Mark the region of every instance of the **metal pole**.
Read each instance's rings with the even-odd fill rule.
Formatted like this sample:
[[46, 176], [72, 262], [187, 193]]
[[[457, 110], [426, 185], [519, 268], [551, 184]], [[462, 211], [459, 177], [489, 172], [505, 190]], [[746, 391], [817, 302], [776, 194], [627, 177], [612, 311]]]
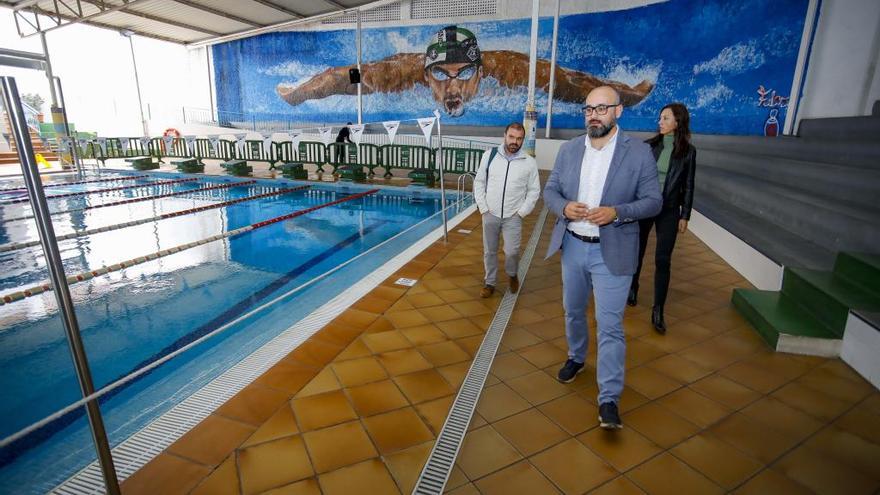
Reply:
[[532, 0], [532, 6], [531, 29], [529, 59], [528, 92], [527, 106], [530, 105], [534, 106], [535, 100], [535, 87], [536, 73], [537, 55], [539, 8], [539, 0]]
[[51, 104], [53, 108], [58, 106], [58, 101], [53, 82], [53, 72], [49, 55], [45, 32], [40, 32], [40, 38], [45, 59], [45, 70], [47, 78], [49, 82], [50, 90]]
[[[357, 31], [356, 35], [357, 55], [357, 68], [360, 77], [364, 76], [360, 73], [361, 69], [361, 52], [362, 54], [361, 45], [362, 38], [361, 36], [362, 32], [361, 25], [361, 11], [357, 9]], [[357, 82], [357, 120], [358, 124], [362, 124], [362, 87], [361, 82]]]
[[[54, 292], [64, 326], [75, 369], [83, 397], [94, 394], [94, 387], [72, 300], [61, 260], [47, 203], [40, 179], [31, 143], [25, 136], [29, 136], [28, 129], [14, 77], [0, 77], [12, 132], [15, 140], [29, 197], [37, 224], [38, 230]], [[97, 399], [86, 404], [86, 410], [91, 429], [92, 436], [108, 493], [115, 495], [121, 494], [111, 452]]]
[[442, 136], [440, 124], [440, 116], [439, 111], [435, 110], [434, 113], [437, 124], [438, 146], [436, 157], [436, 161], [438, 166], [440, 178], [441, 200], [442, 217], [444, 236], [444, 242], [448, 242], [448, 231], [447, 220], [446, 201], [444, 179], [443, 149], [442, 144]]
[[557, 53], [557, 48], [558, 32], [561, 0], [556, 0], [556, 9], [554, 19], [552, 39], [551, 58], [550, 75], [548, 101], [546, 119], [546, 125], [545, 138], [550, 138], [553, 103], [554, 92], [555, 88], [555, 73]]
[[205, 47], [206, 54], [206, 58], [208, 78], [209, 99], [210, 111], [210, 120], [217, 123], [218, 119], [215, 115], [215, 111], [213, 85], [212, 73], [211, 52], [211, 48], [208, 46]]
[[76, 166], [78, 175], [83, 176], [82, 162], [76, 149], [76, 142], [75, 137], [71, 136], [69, 122], [66, 111], [66, 104], [64, 98], [61, 82], [59, 76], [54, 76], [54, 81], [57, 86], [58, 95], [60, 99], [62, 112], [65, 126], [65, 133], [71, 140], [71, 154], [73, 155], [74, 163]]
[[145, 117], [143, 107], [141, 92], [135, 54], [133, 45], [132, 32], [122, 30], [121, 35], [128, 38], [130, 44], [130, 48], [137, 93], [139, 110], [141, 118], [144, 136], [149, 136], [148, 123]]

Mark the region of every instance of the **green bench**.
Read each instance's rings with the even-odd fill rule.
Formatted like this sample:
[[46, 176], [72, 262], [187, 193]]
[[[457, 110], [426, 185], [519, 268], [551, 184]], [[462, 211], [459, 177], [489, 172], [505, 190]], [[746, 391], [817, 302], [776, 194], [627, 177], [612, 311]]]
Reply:
[[346, 165], [338, 167], [337, 171], [339, 175], [339, 179], [342, 181], [346, 181], [365, 182], [367, 178], [362, 166], [357, 166]]
[[408, 174], [408, 178], [412, 179], [412, 183], [416, 185], [423, 185], [427, 187], [433, 187], [435, 183], [435, 178], [434, 174], [432, 170], [422, 169], [413, 170], [413, 171]]
[[205, 168], [204, 164], [201, 164], [197, 158], [187, 158], [183, 159], [175, 159], [171, 161], [171, 164], [176, 166], [179, 171], [186, 173], [203, 173]]
[[229, 173], [236, 176], [249, 176], [253, 172], [253, 168], [247, 165], [247, 162], [244, 160], [234, 159], [222, 163], [221, 166], [223, 168]]
[[308, 172], [304, 168], [302, 163], [296, 162], [286, 162], [282, 164], [281, 163], [280, 168], [283, 176], [287, 178], [295, 179], [300, 180], [308, 180]]
[[133, 168], [140, 171], [156, 169], [160, 168], [159, 164], [153, 162], [151, 157], [147, 156], [142, 157], [134, 157], [124, 159], [128, 163], [130, 163]]

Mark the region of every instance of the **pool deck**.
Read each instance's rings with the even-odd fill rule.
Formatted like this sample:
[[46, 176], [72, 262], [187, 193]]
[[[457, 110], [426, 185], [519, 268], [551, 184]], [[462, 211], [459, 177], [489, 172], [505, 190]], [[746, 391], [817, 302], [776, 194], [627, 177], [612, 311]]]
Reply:
[[[566, 358], [559, 255], [543, 260], [554, 218], [550, 214], [446, 490], [455, 494], [488, 493], [874, 493], [880, 488], [880, 393], [840, 360], [773, 353], [730, 304], [731, 290], [750, 285], [692, 234], [680, 235], [674, 254], [665, 337], [655, 333], [650, 326], [652, 263], [645, 263], [639, 306], [626, 308], [627, 376], [621, 407], [624, 430], [609, 433], [597, 427], [594, 338], [585, 372], [567, 386], [554, 381], [557, 369]], [[450, 232], [449, 242], [437, 241], [123, 483], [124, 494], [252, 494], [410, 493], [507, 286], [503, 281], [492, 298], [479, 299], [483, 273], [480, 216], [474, 213], [458, 227], [471, 233]], [[394, 285], [399, 276], [419, 280], [412, 288]], [[530, 232], [538, 214], [528, 216], [522, 231]], [[653, 239], [645, 258], [652, 259]]]

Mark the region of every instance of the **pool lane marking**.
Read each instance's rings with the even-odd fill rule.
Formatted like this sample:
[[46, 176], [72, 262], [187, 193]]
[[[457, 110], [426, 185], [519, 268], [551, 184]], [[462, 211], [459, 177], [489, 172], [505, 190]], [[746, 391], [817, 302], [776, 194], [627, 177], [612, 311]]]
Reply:
[[[88, 280], [112, 272], [117, 271], [149, 261], [211, 242], [244, 234], [262, 227], [301, 216], [317, 210], [377, 193], [380, 189], [372, 189], [365, 192], [356, 194], [302, 210], [297, 211], [203, 239], [180, 245], [136, 258], [67, 277], [67, 281], [69, 285]], [[46, 283], [30, 287], [26, 289], [5, 295], [0, 298], [0, 306], [52, 290], [51, 284]]]
[[[308, 189], [310, 185], [305, 185], [245, 197], [237, 199], [174, 212], [167, 213], [148, 218], [84, 230], [80, 230], [56, 237], [56, 241], [62, 241], [139, 225], [170, 218], [197, 213], [266, 197], [287, 194]], [[38, 240], [0, 245], [0, 253], [9, 252], [39, 245], [42, 241]]]
[[[51, 212], [49, 216], [71, 213], [100, 208], [134, 203], [187, 194], [233, 187], [247, 185], [255, 184], [257, 180], [248, 180], [244, 181], [233, 182], [200, 188], [172, 192], [163, 194], [140, 197], [119, 201], [73, 209]], [[32, 219], [34, 215], [27, 215], [23, 216], [3, 219], [4, 222]]]
[[[43, 188], [65, 187], [65, 186], [85, 184], [114, 181], [124, 181], [150, 177], [144, 173], [144, 175], [122, 176], [99, 179], [95, 179], [76, 181], [44, 184]], [[16, 192], [26, 192], [28, 188], [22, 187], [18, 188], [0, 189], [0, 194]]]
[[[142, 184], [138, 184], [104, 189], [66, 193], [46, 196], [46, 200], [68, 197], [80, 196], [92, 194], [100, 194], [100, 193], [138, 188], [166, 185], [178, 183], [198, 181], [198, 178], [184, 178], [165, 181], [159, 181]], [[0, 200], [0, 206], [19, 203], [30, 202], [30, 197], [26, 197], [8, 200]]]

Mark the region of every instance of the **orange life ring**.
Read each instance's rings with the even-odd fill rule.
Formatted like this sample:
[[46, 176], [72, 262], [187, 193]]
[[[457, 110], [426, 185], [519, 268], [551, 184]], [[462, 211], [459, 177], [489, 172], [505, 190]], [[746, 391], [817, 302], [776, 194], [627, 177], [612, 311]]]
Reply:
[[177, 129], [173, 128], [167, 128], [163, 133], [163, 137], [167, 137], [172, 136], [175, 138], [181, 138], [181, 134]]

